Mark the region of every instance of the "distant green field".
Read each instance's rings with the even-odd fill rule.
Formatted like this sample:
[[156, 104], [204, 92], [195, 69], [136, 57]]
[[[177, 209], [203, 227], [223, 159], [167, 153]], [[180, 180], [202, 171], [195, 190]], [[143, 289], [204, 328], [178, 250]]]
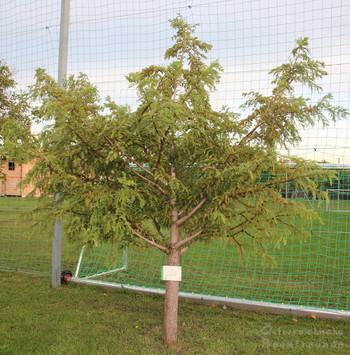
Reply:
[[[294, 238], [279, 249], [269, 245], [269, 251], [278, 266], [273, 266], [270, 261], [264, 262], [248, 253], [246, 264], [242, 265], [234, 247], [219, 239], [208, 245], [199, 243], [182, 257], [183, 277], [181, 284], [181, 291], [206, 295], [307, 306], [340, 310], [350, 310], [350, 223], [350, 209], [347, 201], [330, 201], [327, 207], [326, 203], [316, 207], [325, 223], [315, 222], [312, 226], [309, 240], [303, 243]], [[0, 198], [0, 270], [18, 270], [32, 273], [49, 274], [51, 267], [51, 231], [44, 232], [31, 227], [21, 220], [21, 214], [34, 206], [37, 201], [33, 199], [9, 198]], [[95, 277], [93, 275], [110, 270], [106, 265], [107, 247], [86, 251], [80, 269], [79, 277], [92, 277], [92, 279], [142, 287], [164, 288], [164, 283], [161, 279], [161, 266], [166, 263], [165, 256], [157, 250], [132, 248], [128, 250], [128, 260], [126, 270]], [[71, 252], [69, 243], [63, 237], [63, 268], [74, 270], [78, 259], [78, 252]], [[125, 260], [120, 254], [118, 268], [122, 267]]]

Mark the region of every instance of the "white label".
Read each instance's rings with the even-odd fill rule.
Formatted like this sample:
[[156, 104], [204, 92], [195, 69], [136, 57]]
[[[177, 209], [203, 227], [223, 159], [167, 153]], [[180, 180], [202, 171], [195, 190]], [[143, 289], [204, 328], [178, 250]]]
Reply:
[[162, 279], [165, 281], [181, 281], [182, 274], [182, 270], [181, 266], [163, 266], [162, 275]]

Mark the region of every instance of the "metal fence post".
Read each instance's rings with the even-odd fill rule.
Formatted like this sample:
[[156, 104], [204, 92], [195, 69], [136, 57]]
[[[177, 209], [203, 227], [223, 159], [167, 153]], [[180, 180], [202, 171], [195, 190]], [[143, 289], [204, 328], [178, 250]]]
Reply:
[[[59, 52], [58, 75], [58, 82], [61, 87], [63, 86], [63, 81], [67, 74], [68, 47], [69, 29], [69, 20], [70, 4], [70, 0], [61, 0], [61, 12], [60, 33]], [[54, 226], [54, 231], [52, 247], [52, 280], [51, 285], [53, 289], [61, 285], [61, 255], [62, 233], [62, 220], [56, 220]], [[55, 201], [58, 201], [59, 193], [55, 197]]]

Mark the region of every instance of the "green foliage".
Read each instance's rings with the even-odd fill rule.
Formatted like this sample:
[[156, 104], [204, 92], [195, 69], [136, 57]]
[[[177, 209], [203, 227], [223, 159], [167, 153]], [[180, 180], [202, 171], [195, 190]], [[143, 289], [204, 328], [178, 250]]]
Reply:
[[[17, 162], [24, 162], [28, 154], [22, 151], [21, 146], [29, 143], [31, 135], [30, 131], [31, 123], [36, 119], [28, 117], [28, 111], [29, 107], [28, 102], [25, 97], [15, 92], [15, 88], [16, 84], [9, 68], [4, 62], [0, 60], [0, 156], [5, 159], [12, 159], [16, 157]], [[0, 166], [0, 178], [6, 178], [1, 171], [1, 164]]]
[[[346, 116], [347, 112], [341, 108], [332, 106], [330, 94], [321, 95], [317, 101], [295, 95], [295, 87], [303, 85], [313, 91], [322, 92], [316, 80], [326, 74], [323, 63], [310, 58], [307, 39], [299, 39], [287, 63], [271, 71], [273, 88], [269, 97], [257, 92], [246, 93], [247, 100], [243, 107], [249, 111], [248, 117], [241, 117], [225, 107], [216, 111], [210, 103], [209, 94], [219, 82], [222, 68], [217, 61], [207, 64], [205, 55], [212, 47], [194, 36], [195, 26], [190, 25], [181, 16], [169, 21], [176, 32], [173, 46], [166, 51], [165, 58], [170, 63], [162, 66], [153, 65], [127, 76], [128, 82], [138, 90], [139, 107], [134, 111], [125, 106], [119, 106], [109, 99], [103, 104], [97, 90], [84, 74], [69, 77], [62, 88], [43, 70], [37, 69], [36, 84], [29, 89], [26, 100], [38, 100], [39, 106], [32, 110], [31, 118], [47, 124], [40, 135], [22, 147], [35, 162], [35, 166], [27, 177], [44, 196], [51, 196], [60, 191], [59, 200], [42, 210], [47, 221], [57, 218], [65, 218], [66, 234], [85, 243], [97, 243], [107, 240], [124, 247], [130, 243], [154, 246], [167, 253], [178, 249], [182, 254], [197, 241], [223, 237], [234, 243], [242, 254], [247, 246], [252, 246], [261, 256], [266, 256], [266, 243], [283, 244], [293, 234], [306, 237], [305, 227], [318, 215], [304, 204], [284, 198], [280, 193], [282, 185], [293, 183], [318, 199], [326, 197], [319, 190], [318, 181], [332, 178], [334, 173], [320, 169], [314, 162], [290, 156], [284, 157], [277, 152], [278, 147], [298, 143], [300, 137], [298, 129], [320, 121], [324, 124]], [[174, 224], [179, 229], [180, 237], [175, 242], [170, 240], [169, 231]], [[270, 178], [267, 182], [260, 179], [264, 172], [270, 172]]]
[[298, 143], [301, 139], [299, 133], [299, 128], [306, 128], [314, 125], [315, 121], [323, 122], [323, 126], [327, 126], [330, 121], [335, 121], [340, 118], [345, 118], [347, 114], [346, 110], [340, 107], [335, 107], [331, 105], [332, 95], [329, 93], [319, 98], [317, 102], [312, 102], [310, 98], [305, 98], [301, 96], [295, 96], [295, 86], [300, 85], [305, 85], [311, 92], [319, 92], [323, 89], [317, 84], [316, 80], [321, 78], [328, 73], [324, 69], [325, 63], [311, 59], [307, 38], [302, 38], [297, 41], [297, 46], [293, 49], [288, 62], [270, 71], [274, 75], [274, 80], [270, 83], [274, 85], [271, 96], [264, 96], [257, 92], [252, 92], [244, 94], [248, 99], [242, 108], [249, 108], [253, 110], [251, 114], [244, 121], [251, 127], [256, 127], [252, 134], [248, 136], [249, 140], [260, 140], [263, 145], [274, 147], [280, 145], [286, 148], [291, 144]]
[[3, 149], [4, 143], [3, 139], [4, 127], [6, 120], [5, 116], [8, 116], [12, 108], [11, 94], [9, 91], [14, 87], [15, 83], [12, 77], [12, 75], [8, 67], [0, 60], [0, 181], [6, 178], [2, 170], [2, 159], [5, 158]]

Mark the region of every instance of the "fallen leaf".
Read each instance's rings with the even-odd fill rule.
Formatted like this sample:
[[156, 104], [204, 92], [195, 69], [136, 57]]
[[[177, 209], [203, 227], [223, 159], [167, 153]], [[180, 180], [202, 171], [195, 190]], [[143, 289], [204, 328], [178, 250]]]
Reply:
[[212, 303], [211, 306], [213, 308], [217, 307], [218, 304], [214, 303]]
[[296, 319], [292, 319], [293, 322], [297, 323], [299, 321]]
[[225, 311], [227, 308], [227, 306], [225, 305], [222, 307]]
[[184, 322], [183, 321], [182, 327], [186, 327], [186, 323]]
[[308, 316], [310, 318], [316, 319], [316, 315], [312, 313], [309, 313]]

